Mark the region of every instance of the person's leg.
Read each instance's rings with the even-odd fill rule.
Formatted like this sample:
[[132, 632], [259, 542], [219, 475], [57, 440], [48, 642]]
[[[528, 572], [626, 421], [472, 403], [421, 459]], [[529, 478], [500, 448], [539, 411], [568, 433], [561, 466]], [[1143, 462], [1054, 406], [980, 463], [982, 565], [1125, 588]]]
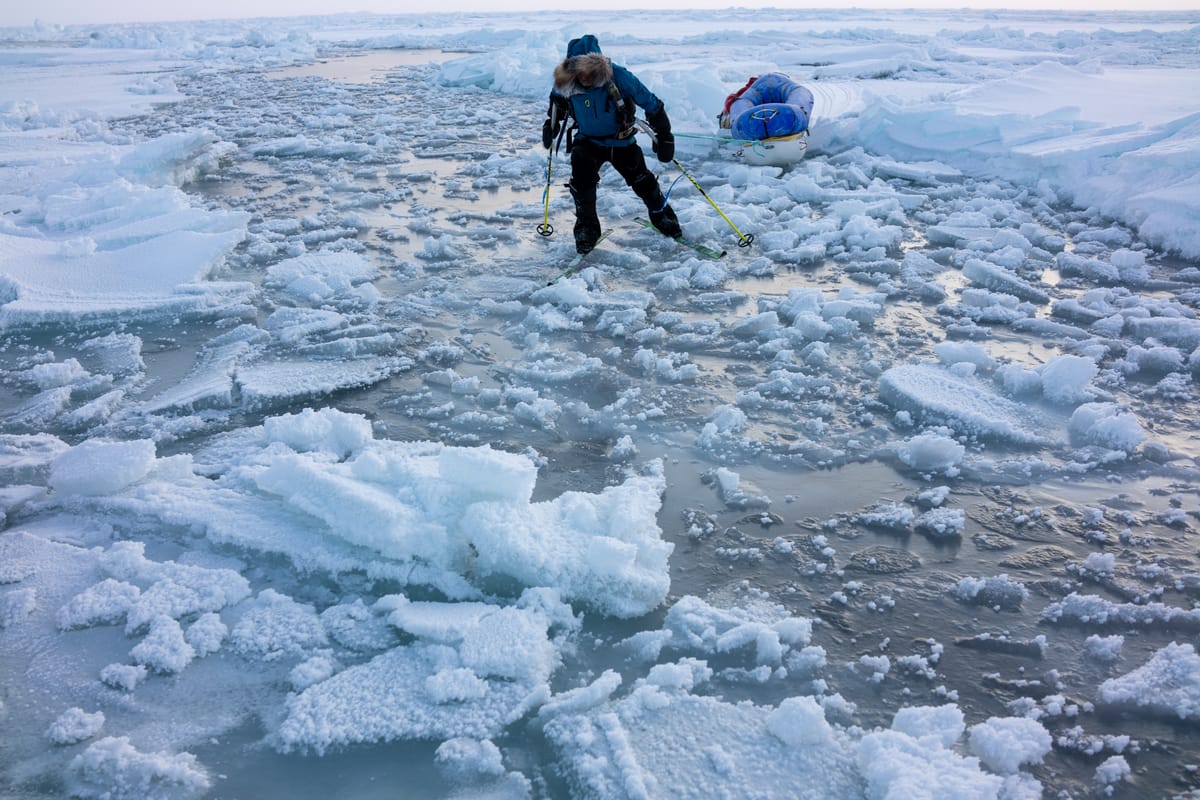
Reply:
[[638, 197], [645, 203], [651, 223], [664, 235], [674, 238], [682, 235], [682, 231], [674, 211], [667, 202], [659, 186], [657, 179], [647, 166], [641, 149], [636, 143], [629, 146], [614, 148], [612, 164]]
[[574, 232], [577, 252], [586, 253], [593, 249], [601, 233], [601, 229], [596, 207], [599, 171], [605, 159], [603, 149], [585, 140], [574, 142], [571, 154], [572, 176], [568, 188], [575, 203], [576, 217]]

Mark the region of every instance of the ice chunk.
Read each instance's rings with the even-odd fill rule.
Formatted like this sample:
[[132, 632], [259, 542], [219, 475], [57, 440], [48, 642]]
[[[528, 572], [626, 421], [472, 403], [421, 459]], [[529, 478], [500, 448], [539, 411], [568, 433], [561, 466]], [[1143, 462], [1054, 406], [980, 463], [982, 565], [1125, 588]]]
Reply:
[[289, 682], [295, 690], [301, 691], [328, 678], [336, 672], [338, 668], [337, 662], [328, 654], [322, 653], [313, 656], [297, 664], [289, 673]]
[[586, 686], [559, 693], [548, 699], [538, 710], [539, 719], [547, 720], [561, 714], [578, 714], [606, 703], [622, 682], [622, 675], [612, 670], [606, 670], [601, 676]]
[[[547, 738], [559, 751], [571, 796], [580, 798], [671, 797], [681, 800], [703, 800], [723, 796], [745, 796], [749, 791], [759, 797], [799, 800], [861, 796], [861, 786], [848, 737], [826, 724], [819, 706], [809, 697], [781, 704], [782, 711], [749, 703], [731, 704], [709, 697], [656, 690], [648, 686], [626, 698], [581, 713], [560, 715], [546, 723]], [[697, 748], [696, 742], [712, 743]]]
[[559, 661], [557, 650], [547, 637], [549, 622], [543, 615], [514, 607], [504, 607], [482, 617], [464, 632], [460, 648], [460, 656], [463, 664], [482, 677], [499, 677], [530, 683], [546, 682]]
[[897, 531], [907, 531], [916, 517], [916, 513], [910, 506], [900, 503], [880, 503], [875, 506], [873, 510], [856, 515], [854, 520], [861, 524], [876, 527]]
[[301, 413], [280, 415], [266, 419], [263, 424], [264, 439], [268, 442], [280, 442], [299, 452], [325, 452], [344, 457], [361, 449], [373, 439], [370, 422], [364, 417], [327, 408], [316, 411], [306, 407]]
[[662, 473], [657, 471], [629, 479], [626, 483], [604, 489], [599, 495], [568, 491], [555, 500], [528, 505], [496, 501], [477, 502], [466, 509], [460, 524], [477, 550], [476, 568], [481, 576], [509, 576], [528, 586], [550, 586], [558, 588], [566, 600], [579, 600], [605, 613], [622, 617], [638, 616], [656, 608], [663, 601], [669, 588], [668, 559], [674, 545], [662, 540], [656, 517], [666, 485]]
[[444, 603], [428, 601], [409, 602], [406, 598], [401, 597], [394, 599], [385, 597], [385, 601], [394, 602], [395, 607], [388, 616], [388, 622], [409, 634], [433, 642], [447, 644], [456, 644], [461, 641], [468, 631], [479, 626], [484, 618], [496, 612], [500, 606], [477, 602]]
[[100, 711], [89, 713], [78, 707], [72, 707], [63, 712], [47, 730], [46, 735], [51, 742], [58, 745], [66, 745], [75, 744], [93, 737], [100, 731], [105, 721], [105, 715]]
[[1003, 782], [1000, 777], [982, 772], [975, 759], [962, 757], [949, 748], [930, 745], [936, 743], [936, 738], [926, 735], [919, 740], [899, 731], [891, 730], [868, 734], [864, 737], [856, 752], [856, 766], [866, 784], [868, 797], [889, 800], [903, 798], [956, 798], [960, 800], [996, 800]]
[[254, 656], [270, 661], [301, 654], [312, 648], [324, 646], [329, 642], [319, 618], [311, 606], [300, 603], [271, 589], [264, 589], [255, 599], [252, 607], [244, 613], [234, 627], [230, 637], [233, 648], [243, 655]]
[[693, 595], [686, 595], [678, 600], [667, 613], [663, 627], [672, 634], [669, 643], [672, 648], [707, 653], [729, 652], [753, 645], [756, 660], [765, 663], [778, 659], [781, 642], [791, 646], [805, 646], [811, 641], [812, 620], [795, 617], [783, 606], [765, 602], [747, 602], [727, 608], [718, 608]]
[[786, 698], [766, 719], [766, 729], [783, 742], [794, 747], [817, 746], [828, 744], [832, 739], [832, 731], [825, 718], [823, 709], [811, 696]]
[[470, 669], [463, 667], [442, 670], [425, 679], [425, 689], [431, 701], [438, 704], [454, 703], [481, 699], [488, 694], [488, 684]]
[[968, 342], [945, 341], [935, 345], [934, 352], [942, 363], [949, 365], [965, 362], [973, 364], [982, 370], [993, 369], [997, 362], [984, 348], [976, 344]]
[[965, 447], [949, 437], [931, 433], [925, 433], [913, 437], [897, 447], [897, 455], [903, 463], [920, 472], [945, 472], [949, 474], [961, 461], [965, 453]]
[[114, 624], [124, 619], [130, 609], [141, 593], [138, 587], [127, 582], [106, 578], [73, 597], [58, 612], [57, 621], [60, 629], [68, 630], [104, 624]]
[[982, 286], [994, 291], [1012, 295], [1026, 301], [1042, 304], [1049, 303], [1049, 295], [1043, 290], [1024, 280], [1005, 267], [977, 258], [967, 259], [963, 269], [963, 275]]
[[914, 521], [913, 526], [915, 530], [935, 539], [944, 538], [951, 538], [960, 536], [966, 522], [966, 513], [963, 509], [951, 508], [935, 508], [924, 512]]
[[1162, 626], [1167, 628], [1192, 631], [1200, 630], [1200, 610], [1169, 606], [1158, 601], [1141, 604], [1133, 603], [1114, 603], [1096, 595], [1081, 595], [1073, 592], [1061, 601], [1049, 604], [1042, 611], [1042, 619], [1052, 621], [1066, 620], [1096, 625]]
[[1099, 699], [1104, 705], [1129, 707], [1144, 710], [1157, 716], [1185, 720], [1200, 719], [1200, 657], [1191, 643], [1180, 644], [1173, 642], [1155, 653], [1146, 664], [1122, 676], [1104, 681], [1099, 688]]
[[1105, 787], [1111, 793], [1111, 785], [1123, 781], [1129, 781], [1132, 777], [1132, 770], [1126, 759], [1120, 755], [1115, 755], [1106, 759], [1097, 766], [1095, 773], [1095, 781], [1098, 786]]
[[[528, 457], [492, 449], [489, 445], [475, 448], [445, 448], [438, 454], [438, 472], [443, 479], [458, 486], [469, 487], [479, 499], [494, 499], [520, 504], [529, 503], [537, 479], [537, 468]], [[486, 480], [480, 480], [483, 475], [487, 475]]]
[[504, 774], [504, 770], [501, 751], [492, 741], [461, 737], [457, 737], [447, 740], [438, 746], [435, 756], [435, 760], [440, 770], [455, 782], [478, 781], [483, 778], [494, 778]]
[[68, 768], [67, 783], [73, 797], [101, 800], [188, 800], [199, 797], [211, 787], [210, 779], [192, 754], [147, 753], [135, 749], [127, 736], [102, 738], [71, 760]]
[[905, 734], [919, 741], [929, 739], [930, 743], [943, 748], [950, 748], [959, 740], [966, 728], [962, 711], [953, 705], [931, 707], [923, 706], [905, 707], [896, 712], [892, 724], [892, 730]]
[[1085, 651], [1090, 658], [1105, 663], [1115, 662], [1119, 657], [1124, 643], [1124, 636], [1119, 635], [1101, 636], [1092, 634], [1085, 641]]
[[213, 612], [207, 612], [199, 616], [187, 629], [185, 633], [185, 641], [194, 649], [196, 657], [202, 657], [218, 651], [228, 634], [228, 628], [221, 620], [220, 616]]
[[1022, 583], [1010, 580], [1006, 573], [982, 579], [967, 577], [961, 579], [956, 586], [954, 592], [958, 598], [967, 602], [1002, 608], [1019, 608], [1022, 602], [1028, 598], [1029, 592]]
[[55, 491], [62, 494], [102, 495], [115, 493], [147, 476], [155, 465], [156, 446], [152, 440], [135, 440], [126, 442], [87, 440], [59, 455], [51, 464], [50, 485]]
[[24, 588], [0, 593], [0, 630], [23, 622], [36, 608], [36, 590], [32, 588]]
[[[63, 248], [56, 241], [0, 234], [0, 269], [13, 293], [0, 308], [0, 320], [5, 327], [16, 328], [56, 322], [69, 324], [81, 318], [96, 320], [158, 316], [201, 311], [242, 303], [254, 288], [249, 284], [201, 282], [245, 236], [245, 213], [219, 211], [171, 214], [170, 205], [187, 202], [176, 188], [148, 189], [120, 181], [83, 188], [75, 197], [85, 204], [122, 208], [121, 214], [138, 214], [137, 203], [159, 206], [151, 211], [153, 228], [121, 242], [115, 229], [103, 248], [97, 248], [95, 240], [81, 249]], [[59, 209], [47, 208], [48, 225]], [[105, 214], [106, 210], [93, 208], [94, 213]]]
[[276, 456], [267, 468], [255, 475], [255, 482], [260, 489], [278, 496], [299, 509], [326, 523], [333, 533], [354, 544], [369, 548], [390, 558], [401, 560], [421, 558], [437, 562], [446, 550], [448, 530], [436, 520], [426, 515], [420, 506], [394, 494], [382, 485], [358, 480], [345, 469], [335, 470], [325, 463], [303, 454]]
[[1134, 451], [1145, 440], [1145, 433], [1135, 415], [1113, 403], [1086, 403], [1077, 408], [1070, 418], [1068, 425], [1071, 434], [1084, 442], [1129, 453]]
[[286, 717], [275, 733], [276, 746], [285, 751], [312, 750], [321, 753], [332, 747], [354, 743], [463, 737], [490, 739], [500, 733], [533, 687], [524, 683], [498, 679], [478, 679], [487, 686], [484, 693], [475, 688], [453, 700], [446, 692], [454, 684], [450, 677], [427, 681], [447, 669], [462, 669], [454, 651], [442, 645], [418, 645], [395, 648], [365, 663], [352, 666], [289, 699]]
[[1035, 409], [999, 396], [974, 379], [955, 375], [943, 369], [924, 364], [904, 364], [887, 370], [880, 378], [879, 389], [881, 399], [896, 409], [916, 414], [928, 422], [945, 424], [960, 433], [1005, 440], [1020, 444], [1045, 445], [1054, 443], [1056, 439], [1046, 434], [1054, 428]]
[[1086, 357], [1066, 354], [1052, 358], [1040, 369], [1043, 395], [1053, 402], [1065, 404], [1074, 404], [1095, 399], [1095, 392], [1088, 388], [1091, 381], [1099, 373], [1099, 369], [1093, 360]]
[[110, 664], [101, 669], [99, 677], [102, 683], [113, 688], [131, 692], [148, 676], [148, 669], [142, 665]]
[[131, 650], [131, 655], [136, 663], [146, 666], [159, 673], [177, 673], [184, 669], [195, 657], [195, 650], [186, 640], [180, 624], [174, 619], [163, 614], [151, 620], [149, 632], [140, 643]]
[[267, 269], [264, 285], [277, 287], [298, 301], [314, 305], [337, 300], [356, 300], [362, 298], [355, 290], [356, 286], [372, 279], [378, 271], [362, 255], [349, 252], [316, 252], [281, 261]]
[[979, 757], [988, 767], [1001, 774], [1014, 774], [1024, 764], [1040, 764], [1052, 747], [1051, 735], [1039, 721], [1023, 717], [992, 717], [985, 722], [971, 727], [969, 733], [969, 751]]

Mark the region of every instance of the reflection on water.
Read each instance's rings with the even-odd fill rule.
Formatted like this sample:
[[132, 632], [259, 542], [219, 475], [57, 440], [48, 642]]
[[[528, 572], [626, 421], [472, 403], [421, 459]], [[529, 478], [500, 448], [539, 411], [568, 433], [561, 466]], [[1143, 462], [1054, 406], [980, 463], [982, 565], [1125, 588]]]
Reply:
[[265, 74], [274, 78], [288, 78], [317, 77], [336, 82], [360, 84], [383, 82], [392, 69], [403, 66], [417, 66], [442, 62], [455, 55], [442, 50], [426, 49], [388, 49], [367, 51], [350, 55], [325, 58], [314, 63], [273, 70]]

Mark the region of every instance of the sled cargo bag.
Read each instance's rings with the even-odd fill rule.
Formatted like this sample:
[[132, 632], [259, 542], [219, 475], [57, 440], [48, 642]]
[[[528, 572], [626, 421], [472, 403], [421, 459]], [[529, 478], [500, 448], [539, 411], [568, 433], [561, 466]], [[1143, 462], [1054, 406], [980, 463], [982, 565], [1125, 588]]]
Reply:
[[807, 131], [814, 101], [812, 92], [781, 73], [769, 73], [755, 80], [731, 104], [729, 110], [731, 133], [734, 138], [757, 140], [789, 136]]

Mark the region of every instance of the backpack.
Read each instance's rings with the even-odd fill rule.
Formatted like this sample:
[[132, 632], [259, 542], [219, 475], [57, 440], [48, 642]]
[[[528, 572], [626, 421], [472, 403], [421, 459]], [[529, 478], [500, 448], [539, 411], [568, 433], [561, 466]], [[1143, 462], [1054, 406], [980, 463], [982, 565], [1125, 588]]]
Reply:
[[624, 96], [613, 79], [604, 87], [599, 87], [572, 95], [569, 99], [568, 111], [573, 120], [573, 126], [568, 132], [568, 151], [572, 142], [573, 134], [598, 139], [625, 139], [635, 134], [636, 105]]

